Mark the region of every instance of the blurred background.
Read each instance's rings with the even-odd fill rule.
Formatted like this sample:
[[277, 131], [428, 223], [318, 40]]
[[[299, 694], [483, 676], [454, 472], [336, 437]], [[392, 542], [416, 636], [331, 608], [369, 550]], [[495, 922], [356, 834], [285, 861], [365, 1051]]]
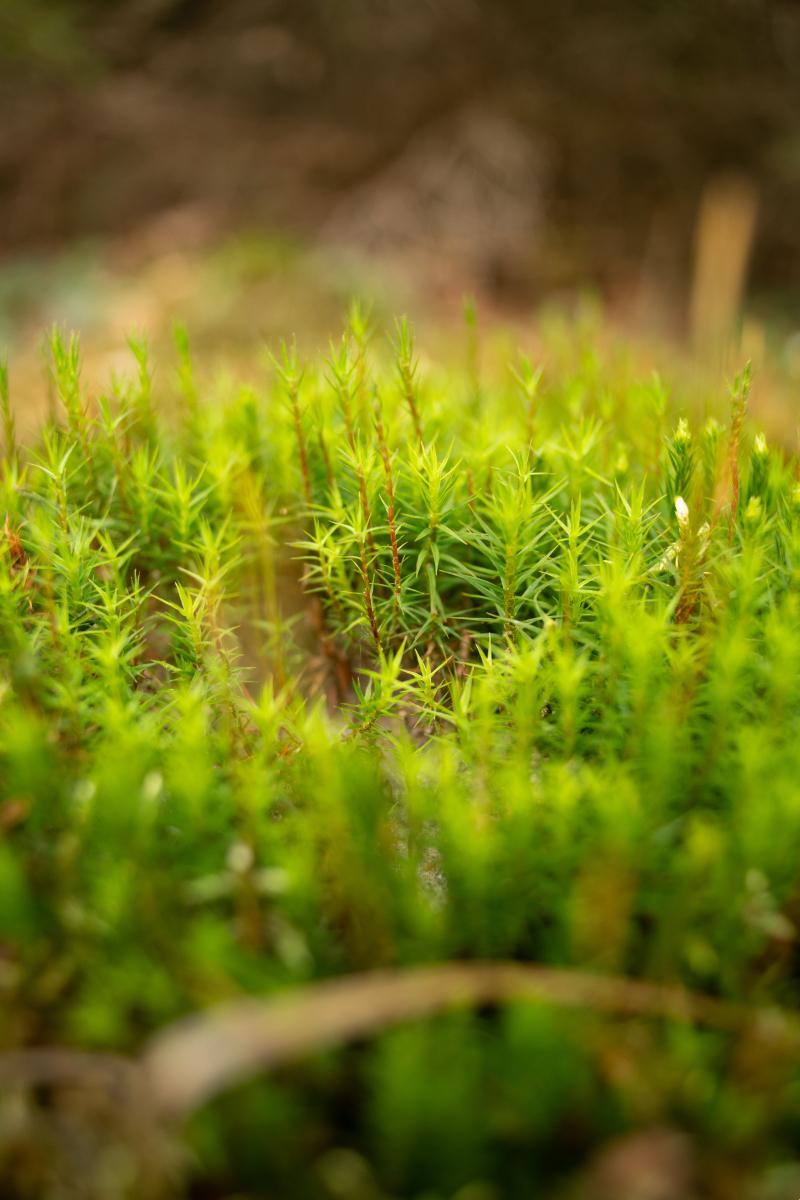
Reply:
[[381, 307], [447, 319], [458, 313], [464, 293], [476, 294], [483, 311], [518, 321], [549, 302], [568, 306], [588, 288], [623, 326], [708, 348], [747, 318], [750, 342], [774, 339], [780, 361], [800, 378], [800, 8], [796, 0], [607, 0], [601, 5], [568, 0], [107, 0], [2, 0], [0, 7], [0, 342], [23, 349], [44, 324], [59, 320], [113, 341], [132, 326], [156, 332], [178, 314], [208, 341], [225, 346], [273, 331], [327, 335], [354, 291]]

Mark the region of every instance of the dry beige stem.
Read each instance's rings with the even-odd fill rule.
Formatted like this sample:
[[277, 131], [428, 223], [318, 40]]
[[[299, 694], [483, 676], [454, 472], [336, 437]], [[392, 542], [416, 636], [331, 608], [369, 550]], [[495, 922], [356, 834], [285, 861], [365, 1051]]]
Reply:
[[690, 325], [694, 343], [698, 349], [712, 347], [717, 351], [730, 339], [740, 311], [755, 232], [758, 208], [758, 194], [752, 180], [736, 176], [711, 179], [704, 192], [696, 226], [694, 272], [690, 305]]
[[734, 1032], [752, 1028], [763, 1035], [783, 1037], [800, 1047], [800, 1030], [781, 1015], [760, 1013], [679, 989], [620, 978], [513, 963], [454, 963], [406, 970], [379, 972], [335, 979], [269, 1001], [245, 1000], [179, 1021], [155, 1037], [143, 1055], [142, 1066], [158, 1108], [168, 1117], [180, 1117], [232, 1084], [270, 1068], [354, 1038], [362, 1038], [402, 1022], [429, 1016], [455, 1005], [499, 1004], [524, 999], [624, 1016], [642, 1016], [694, 1023]]
[[406, 1021], [427, 1017], [452, 1007], [527, 1000], [621, 1016], [633, 1016], [695, 1024], [777, 1042], [793, 1053], [800, 1049], [800, 1027], [794, 1017], [774, 1010], [754, 1010], [676, 988], [617, 977], [513, 963], [452, 963], [427, 967], [361, 974], [316, 984], [264, 1001], [249, 998], [195, 1015], [168, 1026], [150, 1041], [138, 1061], [51, 1048], [16, 1051], [0, 1056], [0, 1086], [67, 1083], [104, 1088], [118, 1105], [146, 1112], [149, 1121], [179, 1121], [223, 1090], [269, 1069], [356, 1038], [364, 1038]]

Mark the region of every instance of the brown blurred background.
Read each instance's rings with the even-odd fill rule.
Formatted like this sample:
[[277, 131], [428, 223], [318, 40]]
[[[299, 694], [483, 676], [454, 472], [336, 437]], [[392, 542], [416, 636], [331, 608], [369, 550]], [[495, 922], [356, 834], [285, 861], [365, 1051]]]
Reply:
[[589, 284], [622, 317], [700, 335], [737, 312], [746, 284], [750, 303], [794, 327], [800, 288], [800, 3], [790, 0], [504, 0], [3, 0], [0, 4], [0, 255], [0, 331], [11, 328], [10, 312], [36, 309], [36, 292], [46, 285], [30, 266], [49, 253], [100, 242], [113, 272], [132, 274], [160, 258], [218, 245], [237, 230], [259, 231], [293, 246], [332, 248], [446, 302], [470, 289], [502, 308], [519, 309]]

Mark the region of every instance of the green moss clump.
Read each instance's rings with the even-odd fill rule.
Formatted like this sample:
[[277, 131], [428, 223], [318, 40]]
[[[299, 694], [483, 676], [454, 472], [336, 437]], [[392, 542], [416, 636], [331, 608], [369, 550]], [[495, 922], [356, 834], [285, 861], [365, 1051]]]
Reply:
[[[585, 351], [571, 368], [537, 371], [524, 361], [499, 381], [419, 368], [408, 325], [400, 325], [394, 357], [374, 348], [361, 318], [322, 364], [305, 364], [287, 347], [267, 389], [232, 386], [210, 404], [180, 333], [177, 402], [158, 396], [143, 343], [133, 343], [138, 371], [91, 405], [81, 385], [78, 344], [53, 337], [53, 386], [61, 408], [30, 445], [18, 445], [3, 373], [6, 448], [0, 478], [0, 1044], [3, 1052], [48, 1043], [131, 1054], [168, 1022], [215, 1003], [358, 972], [458, 960], [512, 960], [690, 989], [742, 1007], [796, 1009], [800, 774], [800, 507], [796, 462], [753, 435], [744, 413], [750, 376], [735, 380], [729, 421], [697, 431], [657, 380], [643, 383]], [[706, 1185], [740, 1163], [743, 1189], [795, 1154], [800, 1126], [796, 1062], [721, 1031], [523, 1001], [420, 1020], [310, 1059], [212, 1102], [186, 1128], [194, 1156], [158, 1178], [169, 1195], [183, 1172], [202, 1195], [329, 1197], [529, 1197], [579, 1185], [607, 1140], [658, 1125], [683, 1131]], [[0, 1121], [0, 1169], [6, 1195], [62, 1195], [48, 1173], [57, 1151], [92, 1196], [147, 1195], [135, 1139], [111, 1155], [89, 1105], [14, 1091], [17, 1117]], [[62, 1107], [95, 1138], [89, 1169], [56, 1118]]]

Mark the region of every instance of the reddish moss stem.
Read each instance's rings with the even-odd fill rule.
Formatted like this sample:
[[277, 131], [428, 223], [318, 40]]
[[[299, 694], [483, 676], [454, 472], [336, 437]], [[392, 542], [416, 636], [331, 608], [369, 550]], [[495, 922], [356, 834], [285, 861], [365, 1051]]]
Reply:
[[313, 502], [313, 497], [307, 450], [299, 406], [297, 385], [293, 384], [289, 391], [289, 397], [298, 449], [304, 495], [307, 504], [310, 508]]
[[372, 588], [370, 583], [367, 553], [367, 539], [363, 538], [360, 545], [360, 562], [362, 578], [364, 604], [370, 628], [375, 645], [379, 653], [383, 650], [372, 599]]
[[390, 457], [385, 436], [380, 399], [376, 389], [374, 395], [376, 433], [385, 475], [387, 492], [387, 516], [392, 556], [394, 586], [393, 591], [395, 616], [399, 609], [402, 579], [396, 525], [394, 483]]

